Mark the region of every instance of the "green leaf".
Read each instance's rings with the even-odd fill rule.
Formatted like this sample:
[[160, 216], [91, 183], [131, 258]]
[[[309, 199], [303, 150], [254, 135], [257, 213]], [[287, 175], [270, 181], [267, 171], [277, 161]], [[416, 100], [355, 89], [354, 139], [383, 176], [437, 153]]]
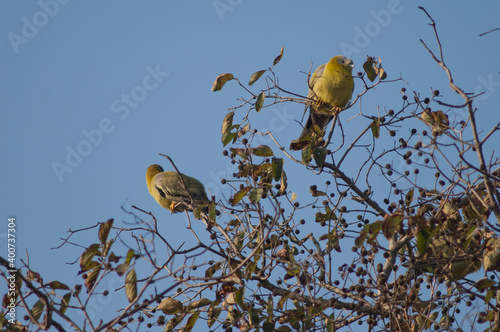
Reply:
[[61, 301], [61, 306], [60, 311], [63, 313], [65, 313], [70, 302], [72, 295], [71, 293], [68, 293], [64, 295]]
[[273, 158], [272, 161], [272, 170], [273, 178], [275, 181], [279, 181], [280, 180], [283, 167], [283, 158]]
[[302, 150], [302, 161], [306, 166], [310, 163], [311, 159], [312, 150], [312, 146], [311, 144], [307, 144]]
[[99, 229], [98, 236], [101, 243], [101, 244], [105, 244], [110, 231], [113, 225], [113, 219], [110, 219], [106, 222], [101, 224]]
[[234, 297], [235, 300], [238, 305], [242, 310], [246, 310], [247, 306], [244, 302], [245, 287], [241, 287], [235, 292]]
[[240, 202], [240, 200], [244, 198], [252, 188], [253, 187], [245, 187], [233, 195], [233, 198], [231, 202], [231, 205], [234, 206]]
[[166, 325], [164, 331], [169, 332], [173, 332], [175, 327], [181, 323], [185, 317], [186, 315], [185, 313], [181, 313], [171, 318]]
[[426, 230], [422, 229], [417, 234], [417, 248], [419, 252], [420, 255], [425, 253], [426, 252], [428, 248], [430, 235]]
[[327, 153], [325, 149], [321, 147], [314, 149], [314, 151], [313, 156], [317, 166], [321, 168], [323, 166]]
[[80, 258], [80, 266], [83, 272], [89, 270], [89, 265], [93, 258], [99, 253], [99, 249], [100, 245], [98, 244], [91, 244], [85, 251]]
[[223, 144], [223, 146], [226, 146], [229, 142], [234, 141], [237, 137], [237, 133], [233, 133], [229, 131], [226, 131], [222, 136], [221, 141]]
[[410, 206], [414, 196], [414, 190], [413, 188], [407, 192], [405, 196], [405, 205], [409, 207]]
[[274, 323], [269, 321], [265, 321], [262, 326], [264, 332], [272, 332], [276, 330], [274, 329], [275, 325]]
[[221, 129], [221, 133], [224, 134], [225, 134], [232, 125], [233, 123], [233, 119], [235, 112], [233, 111], [231, 112], [230, 112], [224, 117]]
[[135, 255], [135, 254], [134, 250], [130, 249], [127, 252], [126, 258], [125, 260], [125, 264], [129, 265], [131, 261], [131, 260]]
[[191, 331], [195, 324], [199, 316], [200, 312], [198, 311], [194, 313], [188, 318], [186, 325], [181, 329], [182, 331], [183, 332], [187, 332]]
[[371, 125], [371, 128], [373, 136], [378, 139], [380, 134], [380, 118], [375, 118], [377, 119], [374, 119]]
[[267, 70], [260, 70], [256, 72], [250, 77], [249, 84], [250, 86], [254, 84]]
[[265, 97], [265, 93], [263, 92], [261, 92], [258, 96], [255, 105], [255, 110], [258, 112], [260, 112], [264, 102]]
[[282, 60], [284, 50], [284, 46], [283, 45], [280, 51], [280, 54], [275, 58], [273, 62], [273, 66], [280, 62], [281, 58]]
[[261, 198], [263, 191], [264, 191], [263, 188], [257, 188], [253, 190], [252, 190], [248, 196], [250, 201], [255, 204], [258, 203]]
[[134, 268], [132, 268], [127, 274], [126, 278], [125, 279], [125, 289], [128, 300], [131, 302], [137, 297], [137, 276]]
[[481, 292], [495, 285], [496, 283], [496, 282], [488, 278], [483, 278], [475, 283], [474, 286]]
[[225, 73], [218, 76], [214, 82], [211, 90], [215, 92], [221, 90], [224, 85], [229, 81], [235, 78], [234, 77], [233, 75], [229, 73]]
[[252, 150], [252, 153], [257, 156], [262, 157], [270, 157], [274, 156], [274, 154], [271, 148], [266, 145], [260, 145]]
[[255, 270], [255, 269], [257, 266], [257, 262], [252, 261], [250, 262], [249, 262], [245, 268], [245, 277], [246, 279], [250, 279], [250, 278]]

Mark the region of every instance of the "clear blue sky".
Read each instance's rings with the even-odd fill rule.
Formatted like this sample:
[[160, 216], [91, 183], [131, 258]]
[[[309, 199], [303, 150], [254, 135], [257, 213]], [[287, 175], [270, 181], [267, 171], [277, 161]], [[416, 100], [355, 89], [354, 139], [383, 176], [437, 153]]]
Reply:
[[[17, 258], [24, 258], [27, 249], [33, 269], [51, 280], [72, 281], [78, 267], [63, 264], [76, 259], [82, 250], [67, 246], [62, 250], [51, 250], [67, 235], [66, 230], [86, 227], [114, 217], [118, 226], [131, 219], [120, 209], [133, 204], [154, 213], [168, 232], [182, 238], [186, 232], [183, 215], [173, 215], [158, 206], [147, 190], [144, 175], [147, 165], [157, 162], [170, 169], [168, 161], [157, 154], [164, 153], [172, 157], [181, 171], [202, 181], [210, 192], [220, 197], [225, 190], [219, 184], [223, 174], [234, 172], [222, 152], [220, 125], [226, 112], [244, 92], [232, 81], [220, 92], [211, 92], [212, 82], [219, 73], [231, 72], [245, 83], [253, 72], [267, 68], [284, 45], [284, 60], [275, 68], [283, 88], [298, 93], [307, 94], [305, 75], [312, 61], [314, 68], [338, 54], [350, 56], [359, 71], [367, 55], [380, 56], [391, 79], [402, 76], [408, 84], [406, 89], [429, 93], [431, 86], [454, 98], [447, 86], [445, 74], [432, 60], [419, 41], [420, 37], [436, 50], [432, 31], [418, 1], [333, 1], [329, 2], [221, 0], [213, 1], [94, 1], [43, 0], [36, 2], [4, 1], [0, 3], [0, 92], [1, 192], [0, 255], [4, 256], [8, 216], [17, 218]], [[481, 103], [482, 120], [493, 119], [498, 122], [498, 105], [500, 101], [500, 32], [478, 37], [480, 33], [499, 27], [500, 1], [486, 1], [478, 5], [470, 1], [426, 2], [425, 7], [437, 22], [448, 66], [454, 71], [456, 82], [469, 92], [486, 92]], [[303, 107], [287, 104], [259, 114], [255, 121], [274, 130], [286, 146], [301, 131], [293, 119], [300, 120]], [[398, 107], [401, 103], [396, 93], [400, 85], [384, 88], [363, 100], [364, 111]], [[294, 191], [307, 193], [310, 180], [296, 181]], [[96, 231], [78, 239], [82, 245], [97, 241]]]

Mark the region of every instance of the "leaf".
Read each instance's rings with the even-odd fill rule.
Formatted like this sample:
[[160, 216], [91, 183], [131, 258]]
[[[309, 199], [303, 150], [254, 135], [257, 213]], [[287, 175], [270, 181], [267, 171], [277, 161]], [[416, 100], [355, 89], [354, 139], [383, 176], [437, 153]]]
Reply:
[[224, 133], [221, 139], [221, 141], [223, 144], [223, 146], [226, 146], [229, 142], [234, 141], [237, 137], [237, 133], [233, 133], [229, 131], [228, 131]]
[[253, 149], [252, 150], [252, 154], [253, 154], [260, 157], [270, 157], [274, 156], [274, 154], [271, 148], [266, 145], [261, 145]]
[[249, 84], [250, 86], [254, 84], [267, 70], [260, 70], [256, 72], [250, 77]]
[[126, 278], [125, 279], [125, 289], [128, 300], [131, 302], [137, 297], [137, 276], [134, 268], [132, 268], [127, 274]]
[[428, 249], [430, 235], [427, 231], [422, 229], [417, 234], [417, 248], [419, 252], [420, 255], [424, 254]]
[[201, 308], [212, 304], [212, 301], [206, 298], [201, 298], [200, 300], [194, 301], [189, 304], [187, 308], [190, 310]]
[[89, 269], [89, 265], [93, 258], [99, 253], [99, 249], [100, 245], [98, 244], [92, 244], [87, 248], [81, 256], [80, 259], [80, 266], [83, 272], [84, 271], [88, 271]]
[[264, 102], [265, 97], [265, 93], [263, 92], [261, 92], [258, 96], [255, 105], [255, 110], [258, 112], [260, 112]]
[[221, 133], [224, 134], [225, 134], [232, 125], [235, 112], [233, 111], [231, 112], [230, 112], [224, 117], [221, 129]]
[[292, 193], [291, 196], [290, 201], [292, 201], [292, 202], [296, 200], [297, 196], [297, 194], [296, 193]]
[[240, 200], [244, 198], [252, 188], [253, 187], [245, 187], [233, 195], [233, 198], [231, 202], [231, 205], [234, 206], [240, 202]]
[[68, 290], [71, 289], [66, 285], [65, 284], [58, 281], [53, 281], [48, 284], [48, 287], [55, 290], [55, 289], [59, 289]]
[[281, 175], [283, 167], [283, 158], [273, 158], [272, 161], [272, 172], [273, 178], [275, 181], [279, 181], [281, 179]]
[[175, 314], [183, 310], [185, 308], [184, 307], [180, 301], [171, 297], [166, 297], [168, 298], [163, 299], [156, 309], [158, 309], [162, 311], [166, 314]]
[[115, 269], [116, 273], [117, 271], [118, 276], [123, 276], [128, 269], [129, 265], [127, 264], [122, 264], [118, 265]]
[[[217, 307], [213, 303], [210, 308], [208, 310], [208, 316], [209, 318], [207, 323], [209, 328], [213, 326], [213, 325], [217, 320], [223, 308]], [[214, 301], [215, 304], [218, 301]]]
[[255, 204], [258, 203], [262, 196], [264, 189], [262, 188], [257, 188], [253, 190], [252, 190], [248, 196], [250, 201]]
[[185, 318], [186, 314], [182, 313], [171, 318], [166, 325], [164, 331], [169, 332], [173, 332], [175, 327], [180, 324], [183, 320]]
[[280, 195], [286, 193], [287, 185], [287, 177], [285, 171], [282, 171], [281, 176], [280, 185], [280, 189], [279, 191]]
[[262, 326], [263, 331], [266, 332], [271, 332], [275, 331], [274, 326], [275, 328], [275, 324], [274, 323], [269, 321], [265, 321]]
[[218, 262], [217, 263], [213, 265], [209, 268], [207, 269], [205, 273], [205, 277], [208, 278], [212, 277], [214, 275], [216, 271], [220, 270], [221, 266], [221, 264], [222, 263]]
[[101, 224], [99, 229], [98, 236], [101, 243], [101, 244], [105, 244], [110, 231], [113, 225], [113, 219], [110, 219], [106, 222]]
[[310, 162], [311, 160], [312, 149], [312, 146], [313, 145], [309, 144], [305, 146], [302, 151], [302, 161], [306, 167]]
[[31, 311], [32, 314], [36, 320], [38, 320], [43, 312], [43, 311], [45, 307], [44, 302], [41, 301], [43, 300], [38, 300], [34, 305]]
[[243, 310], [246, 310], [246, 306], [247, 307], [244, 302], [245, 287], [240, 287], [234, 294], [234, 298], [239, 307]]
[[65, 313], [70, 302], [72, 295], [71, 293], [68, 293], [64, 295], [61, 301], [61, 306], [60, 311], [63, 313]]
[[257, 310], [253, 307], [249, 307], [248, 309], [250, 316], [251, 325], [253, 326], [257, 326], [258, 325], [260, 320], [259, 317], [259, 312], [261, 312]]
[[85, 285], [88, 291], [90, 291], [93, 287], [101, 271], [101, 269], [100, 265], [96, 266], [95, 266], [89, 274], [88, 274], [86, 279], [85, 280]]
[[283, 45], [280, 51], [280, 54], [275, 58], [273, 62], [273, 66], [280, 62], [281, 58], [282, 60], [284, 50], [284, 46]]
[[481, 292], [495, 285], [496, 283], [496, 282], [488, 278], [483, 278], [475, 283], [474, 286]]
[[125, 260], [125, 264], [129, 265], [132, 259], [135, 255], [135, 254], [134, 250], [130, 249], [127, 252], [127, 254]]
[[378, 60], [373, 57], [368, 56], [366, 61], [363, 65], [363, 68], [369, 80], [373, 82], [377, 77], [377, 76], [381, 79], [379, 80], [383, 80], [388, 77], [383, 67], [382, 69], [381, 60], [379, 56]]
[[243, 127], [241, 127], [239, 128], [237, 133], [237, 137], [239, 138], [246, 134], [249, 131], [250, 127], [250, 123], [245, 124]]
[[255, 270], [255, 269], [257, 266], [257, 262], [252, 262], [254, 261], [250, 262], [249, 262], [245, 268], [245, 277], [246, 279], [250, 279], [251, 276]]
[[371, 125], [371, 128], [373, 136], [378, 139], [380, 134], [380, 118], [375, 118], [377, 119], [374, 119]]
[[390, 240], [395, 233], [398, 232], [401, 227], [401, 224], [404, 218], [404, 214], [398, 212], [391, 215], [387, 214], [385, 215], [384, 220], [382, 226], [382, 230], [385, 237], [389, 240]]
[[248, 159], [248, 153], [246, 148], [230, 148], [230, 151], [235, 154], [239, 157], [243, 159]]
[[413, 188], [407, 192], [405, 196], [405, 205], [409, 207], [410, 206], [412, 201], [413, 201], [414, 194], [414, 190]]
[[186, 325], [180, 330], [183, 332], [187, 332], [191, 331], [195, 324], [199, 316], [200, 312], [198, 311], [194, 313], [188, 318]]
[[313, 156], [317, 166], [321, 168], [323, 166], [327, 153], [325, 149], [321, 147], [314, 149]]
[[221, 90], [224, 85], [229, 81], [234, 79], [234, 76], [230, 73], [226, 73], [224, 74], [218, 75], [216, 79], [213, 83], [211, 90], [215, 92]]
[[363, 68], [369, 80], [373, 82], [377, 76], [377, 74], [374, 68], [374, 58], [370, 57], [368, 57], [366, 61], [363, 65]]

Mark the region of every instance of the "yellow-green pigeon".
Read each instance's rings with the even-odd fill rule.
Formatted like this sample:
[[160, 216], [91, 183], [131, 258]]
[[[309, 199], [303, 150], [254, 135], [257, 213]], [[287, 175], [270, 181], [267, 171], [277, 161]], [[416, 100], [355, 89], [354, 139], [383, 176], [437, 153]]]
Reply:
[[[339, 112], [349, 104], [354, 88], [354, 83], [352, 75], [353, 61], [346, 57], [338, 55], [329, 60], [329, 62], [318, 67], [310, 78], [308, 98], [317, 102], [306, 106], [306, 111], [309, 106], [310, 111], [308, 119], [299, 139], [310, 133], [312, 125], [316, 125], [322, 130], [332, 119], [334, 114]], [[292, 149], [293, 141], [291, 147]]]
[[[193, 211], [193, 205], [199, 205], [205, 202], [209, 202], [204, 186], [201, 182], [194, 178], [181, 173], [185, 187], [178, 173], [173, 171], [165, 171], [159, 164], [155, 164], [148, 167], [146, 173], [146, 179], [149, 192], [161, 206], [173, 212], [181, 212], [186, 210]], [[194, 200], [192, 205], [191, 198]]]

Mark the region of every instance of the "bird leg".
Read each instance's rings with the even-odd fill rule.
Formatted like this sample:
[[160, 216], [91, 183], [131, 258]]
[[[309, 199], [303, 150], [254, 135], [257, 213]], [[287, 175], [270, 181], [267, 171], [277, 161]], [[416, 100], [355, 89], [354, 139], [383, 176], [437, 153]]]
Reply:
[[341, 112], [342, 111], [342, 107], [332, 107], [331, 112], [332, 110], [333, 115], [335, 115]]
[[175, 210], [178, 204], [179, 203], [173, 202], [172, 202], [169, 207], [169, 209], [171, 212], [172, 213], [176, 212]]

